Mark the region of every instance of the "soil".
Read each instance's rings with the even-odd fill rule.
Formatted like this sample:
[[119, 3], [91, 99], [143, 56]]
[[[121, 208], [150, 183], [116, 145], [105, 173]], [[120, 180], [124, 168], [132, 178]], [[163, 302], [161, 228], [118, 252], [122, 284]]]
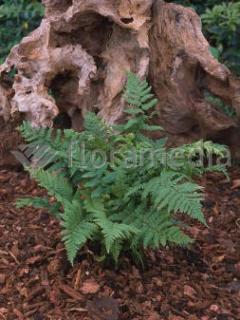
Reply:
[[73, 268], [67, 261], [65, 251], [62, 244], [59, 223], [44, 210], [24, 209], [16, 209], [14, 203], [17, 198], [28, 195], [43, 195], [44, 191], [38, 188], [35, 182], [31, 181], [26, 173], [6, 170], [0, 171], [0, 320], [26, 319], [39, 320], [72, 320], [76, 319], [85, 320], [93, 319], [114, 320], [181, 320], [185, 319], [196, 320], [207, 320], [211, 319], [222, 320], [240, 319], [240, 174], [240, 169], [233, 169], [230, 182], [224, 177], [212, 174], [203, 178], [201, 182], [206, 187], [206, 195], [204, 203], [204, 210], [209, 226], [208, 228], [197, 224], [191, 225], [190, 232], [197, 240], [191, 248], [167, 248], [154, 252], [148, 252], [144, 270], [136, 266], [127, 258], [123, 258], [118, 269], [104, 267], [93, 259], [93, 253], [86, 248], [80, 254]]

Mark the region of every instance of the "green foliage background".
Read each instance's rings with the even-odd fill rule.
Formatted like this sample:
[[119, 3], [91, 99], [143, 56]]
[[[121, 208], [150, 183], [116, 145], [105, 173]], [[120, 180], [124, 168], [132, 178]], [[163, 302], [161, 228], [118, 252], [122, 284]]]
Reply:
[[[228, 66], [231, 70], [237, 74], [240, 74], [240, 1], [230, 1], [208, 0], [204, 1], [200, 0], [167, 0], [167, 2], [173, 2], [187, 6], [193, 7], [202, 18], [204, 32], [210, 43], [212, 52], [215, 57]], [[0, 0], [0, 64], [9, 52], [12, 46], [19, 42], [21, 38], [38, 26], [43, 15], [44, 11], [40, 1], [36, 0]]]
[[27, 34], [38, 26], [44, 13], [43, 7], [39, 1], [35, 0], [0, 0], [0, 63], [2, 63], [12, 47], [20, 41]]

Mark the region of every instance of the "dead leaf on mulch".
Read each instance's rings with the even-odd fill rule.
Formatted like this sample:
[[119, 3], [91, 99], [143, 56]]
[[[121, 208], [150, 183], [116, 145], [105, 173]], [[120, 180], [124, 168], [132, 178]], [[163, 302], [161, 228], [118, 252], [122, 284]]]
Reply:
[[187, 285], [185, 285], [184, 288], [184, 295], [189, 297], [193, 299], [195, 298], [197, 293], [196, 292], [191, 286]]
[[35, 256], [34, 256], [27, 259], [26, 262], [27, 265], [35, 265], [33, 264], [37, 263], [43, 259], [43, 256], [39, 255]]
[[57, 258], [55, 259], [54, 259], [48, 264], [47, 269], [50, 274], [55, 274], [55, 273], [59, 272], [60, 267], [60, 263], [58, 258]]
[[238, 188], [240, 188], [240, 179], [235, 179], [237, 180], [233, 180], [231, 189], [234, 190]]
[[65, 284], [59, 284], [58, 288], [70, 297], [76, 300], [82, 300], [83, 298], [81, 294], [69, 286]]
[[19, 320], [24, 320], [25, 318], [23, 314], [22, 315], [22, 311], [21, 313], [18, 309], [15, 308], [13, 311], [16, 316], [17, 316]]
[[86, 295], [89, 294], [95, 294], [100, 290], [100, 286], [96, 281], [92, 279], [93, 280], [88, 280], [84, 282], [80, 289], [81, 292]]
[[98, 298], [94, 300], [87, 303], [87, 308], [89, 315], [90, 316], [95, 320], [118, 320], [119, 318], [119, 310], [117, 301], [110, 297], [104, 297], [102, 298]]
[[153, 312], [149, 314], [151, 315], [148, 316], [148, 320], [161, 320], [161, 317], [160, 316], [157, 312]]
[[5, 315], [7, 315], [8, 311], [8, 309], [4, 308], [0, 308], [0, 320], [2, 317], [3, 320], [7, 319]]
[[0, 274], [0, 285], [3, 285], [5, 283], [6, 279], [6, 274]]
[[213, 312], [218, 313], [220, 309], [218, 305], [211, 305], [209, 309], [209, 310]]
[[59, 294], [60, 296], [59, 288], [55, 287], [49, 292], [49, 294], [48, 295], [51, 303], [55, 305], [56, 306], [60, 304], [60, 299]]

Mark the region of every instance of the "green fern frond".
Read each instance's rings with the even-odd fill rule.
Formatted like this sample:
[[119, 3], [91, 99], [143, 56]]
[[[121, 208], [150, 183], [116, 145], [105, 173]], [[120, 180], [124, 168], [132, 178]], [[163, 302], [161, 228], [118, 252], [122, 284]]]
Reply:
[[[32, 127], [30, 123], [25, 121], [24, 121], [20, 127], [18, 129], [25, 140], [26, 142], [31, 143], [32, 147], [34, 145], [40, 145], [38, 146], [50, 144], [56, 143], [57, 150], [61, 145], [62, 143], [62, 134], [61, 130], [54, 130], [51, 128], [38, 128]], [[54, 137], [55, 134], [55, 139]]]
[[36, 198], [22, 198], [17, 200], [16, 203], [16, 207], [20, 209], [20, 208], [31, 207], [38, 209], [42, 209], [43, 208], [48, 210], [54, 217], [59, 218], [60, 216], [61, 204], [59, 203], [58, 202], [53, 204], [49, 203], [49, 200], [46, 198], [34, 197]]
[[203, 200], [202, 193], [202, 188], [198, 185], [194, 183], [186, 181], [186, 177], [178, 173], [169, 171], [163, 171], [160, 176], [152, 179], [144, 185], [143, 198], [145, 198], [150, 195], [151, 195], [154, 206], [156, 208], [160, 211], [166, 208], [170, 212], [177, 212], [179, 211], [187, 214], [191, 217], [205, 224], [205, 219], [202, 210], [201, 201]]
[[83, 134], [67, 129], [63, 131], [59, 129], [58, 130], [50, 128], [33, 128], [29, 122], [23, 122], [19, 129], [20, 132], [28, 144], [24, 148], [23, 153], [27, 158], [31, 160], [31, 166], [37, 168], [41, 168], [52, 167], [53, 165], [60, 166], [61, 162], [61, 168], [66, 168], [72, 157], [79, 154], [80, 145], [83, 140]]
[[117, 242], [114, 242], [110, 249], [110, 255], [112, 256], [115, 263], [116, 264], [118, 263], [120, 255], [124, 247], [124, 242], [119, 241], [115, 241]]
[[211, 141], [205, 141], [201, 140], [194, 143], [185, 145], [177, 148], [173, 149], [173, 152], [182, 154], [183, 155], [188, 159], [188, 158], [200, 155], [205, 155], [206, 157], [213, 156], [218, 156], [222, 158], [226, 157], [228, 150], [226, 146], [214, 143]]
[[34, 198], [21, 198], [16, 201], [16, 206], [18, 209], [30, 206], [37, 208], [42, 208], [47, 207], [49, 206], [49, 202], [48, 199], [44, 198], [36, 197]]
[[106, 250], [108, 254], [111, 252], [113, 246], [114, 246], [115, 242], [126, 240], [131, 238], [133, 234], [135, 234], [139, 232], [139, 230], [134, 227], [133, 226], [122, 223], [114, 223], [107, 219], [107, 218], [102, 212], [101, 214], [97, 213], [99, 214], [95, 214], [94, 222], [99, 226], [104, 237]]
[[158, 104], [158, 100], [154, 99], [154, 95], [152, 94], [151, 93], [152, 89], [145, 80], [141, 81], [136, 75], [132, 73], [128, 73], [128, 78], [124, 97], [127, 102], [131, 105], [135, 106], [142, 110], [146, 111], [153, 108]]
[[102, 202], [94, 201], [89, 199], [85, 204], [88, 211], [93, 214], [93, 219], [95, 223], [100, 229], [103, 235], [106, 249], [107, 253], [109, 254], [116, 242], [120, 242], [127, 239], [131, 238], [133, 234], [139, 233], [139, 230], [133, 226], [121, 223], [115, 223], [108, 219], [105, 208]]
[[29, 169], [31, 176], [37, 181], [40, 186], [48, 190], [49, 195], [56, 197], [57, 200], [61, 202], [64, 198], [65, 199], [69, 201], [73, 198], [73, 189], [70, 183], [63, 176], [55, 174], [56, 173], [51, 173], [42, 169], [36, 170]]
[[130, 106], [130, 108], [127, 108], [124, 112], [131, 116], [131, 117], [126, 124], [115, 126], [116, 130], [123, 132], [133, 132], [139, 135], [143, 130], [148, 131], [158, 131], [163, 129], [158, 126], [152, 126], [148, 124], [148, 122], [152, 115], [154, 109], [158, 103], [158, 101], [151, 92], [152, 90], [151, 86], [145, 81], [140, 80], [136, 75], [130, 72], [128, 76], [126, 88], [124, 95], [125, 100]]
[[208, 172], [213, 172], [220, 173], [226, 176], [227, 179], [230, 179], [228, 171], [227, 166], [223, 164], [218, 164], [214, 165], [208, 166], [205, 168], [204, 169], [203, 173]]
[[177, 244], [183, 246], [189, 245], [192, 241], [176, 224], [171, 217], [170, 213], [164, 210], [160, 212], [152, 210], [143, 217], [138, 218], [136, 217], [135, 224], [141, 231], [140, 233], [136, 234], [133, 240], [133, 246], [137, 245], [142, 244], [144, 248], [159, 248], [159, 246], [165, 246], [168, 244]]
[[71, 202], [64, 202], [64, 212], [61, 217], [62, 221], [61, 223], [63, 231], [62, 230], [63, 239], [66, 249], [69, 261], [73, 264], [74, 260], [76, 257], [77, 253], [81, 248], [81, 247], [85, 245], [87, 241], [91, 239], [94, 234], [97, 230], [97, 226], [89, 220], [89, 217], [87, 218], [84, 217], [83, 211], [79, 201], [75, 201]]
[[107, 130], [110, 130], [110, 127], [107, 126], [101, 118], [94, 113], [92, 112], [87, 112], [84, 119], [84, 127], [87, 133], [91, 134], [94, 136], [103, 138], [106, 137], [107, 133]]

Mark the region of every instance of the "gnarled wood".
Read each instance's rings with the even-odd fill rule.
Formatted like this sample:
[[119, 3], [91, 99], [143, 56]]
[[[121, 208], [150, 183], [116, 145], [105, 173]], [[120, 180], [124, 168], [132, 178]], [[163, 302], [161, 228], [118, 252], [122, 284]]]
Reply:
[[239, 117], [240, 113], [240, 81], [234, 77], [226, 67], [218, 62], [210, 53], [209, 46], [201, 31], [201, 20], [193, 10], [173, 4], [168, 4], [161, 1], [156, 1], [153, 8], [153, 25], [150, 35], [150, 81], [159, 99], [160, 122], [168, 132], [172, 134], [172, 138], [185, 142], [201, 138], [214, 137], [218, 133], [227, 129], [238, 126], [238, 119], [229, 118], [205, 99], [205, 92], [209, 92], [221, 98], [227, 103], [235, 109]]
[[[214, 59], [209, 50], [209, 46], [201, 31], [201, 20], [194, 11], [188, 8], [158, 0], [43, 0], [47, 12], [39, 28], [23, 39], [21, 43], [13, 48], [5, 63], [0, 68], [0, 114], [6, 119], [14, 112], [21, 112], [35, 126], [51, 126], [57, 114], [63, 112], [67, 113], [71, 119], [73, 128], [81, 131], [83, 113], [89, 110], [94, 110], [110, 123], [118, 122], [124, 118], [124, 103], [122, 99], [122, 93], [126, 80], [126, 72], [131, 70], [141, 77], [148, 77], [159, 100], [160, 115], [158, 121], [168, 132], [175, 144], [207, 137], [213, 137], [239, 126], [240, 106], [240, 81], [233, 76], [227, 68]], [[228, 117], [205, 100], [204, 92], [210, 92], [221, 98], [236, 110], [239, 119], [233, 119]], [[12, 82], [6, 82], [6, 75], [14, 68], [18, 70]]]

